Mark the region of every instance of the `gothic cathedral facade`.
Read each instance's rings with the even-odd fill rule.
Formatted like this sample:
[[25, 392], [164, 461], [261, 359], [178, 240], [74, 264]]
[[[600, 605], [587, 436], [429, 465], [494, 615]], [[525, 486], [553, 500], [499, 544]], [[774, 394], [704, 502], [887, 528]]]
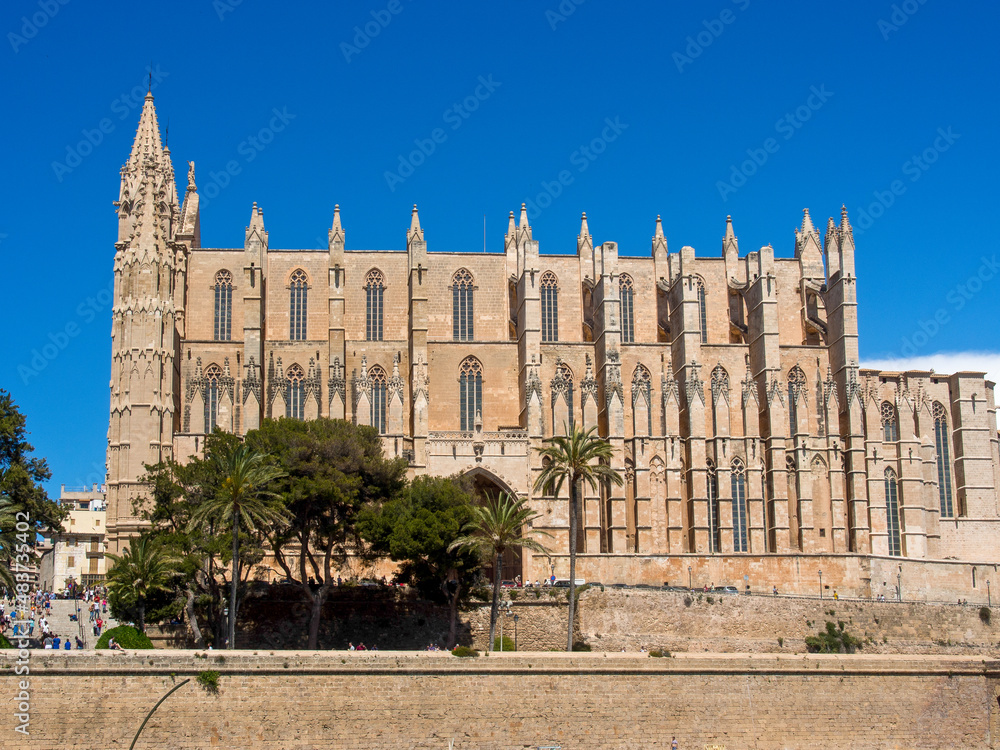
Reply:
[[[108, 536], [115, 553], [143, 526], [133, 510], [146, 463], [192, 455], [214, 427], [244, 435], [267, 418], [340, 418], [378, 428], [388, 455], [407, 457], [413, 474], [472, 474], [484, 487], [525, 496], [539, 513], [557, 560], [568, 552], [568, 502], [532, 490], [541, 465], [533, 448], [572, 425], [594, 427], [611, 442], [626, 485], [585, 494], [578, 545], [583, 573], [606, 580], [691, 577], [690, 560], [803, 556], [998, 562], [1000, 464], [993, 384], [980, 373], [884, 372], [859, 368], [854, 237], [845, 211], [820, 234], [805, 211], [792, 258], [776, 258], [770, 245], [742, 255], [728, 217], [720, 255], [698, 258], [690, 246], [671, 253], [658, 216], [647, 256], [620, 255], [616, 242], [594, 243], [584, 214], [574, 255], [541, 255], [523, 206], [518, 219], [511, 211], [503, 252], [430, 253], [414, 206], [403, 251], [348, 250], [339, 208], [335, 206], [326, 250], [290, 250], [270, 247], [262, 210], [254, 204], [241, 249], [204, 248], [200, 242], [199, 197], [192, 163], [182, 203], [178, 199], [169, 149], [162, 146], [152, 96], [147, 94], [132, 151], [122, 173], [116, 242], [108, 464]], [[531, 579], [547, 576], [551, 562], [525, 555], [523, 573]]]

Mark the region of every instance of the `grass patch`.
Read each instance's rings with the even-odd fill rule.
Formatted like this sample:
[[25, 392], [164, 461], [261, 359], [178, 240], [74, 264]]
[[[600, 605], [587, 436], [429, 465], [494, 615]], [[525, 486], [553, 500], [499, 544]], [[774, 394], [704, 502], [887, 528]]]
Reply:
[[217, 694], [219, 689], [219, 672], [208, 670], [200, 672], [197, 676], [197, 682], [208, 692], [212, 694]]

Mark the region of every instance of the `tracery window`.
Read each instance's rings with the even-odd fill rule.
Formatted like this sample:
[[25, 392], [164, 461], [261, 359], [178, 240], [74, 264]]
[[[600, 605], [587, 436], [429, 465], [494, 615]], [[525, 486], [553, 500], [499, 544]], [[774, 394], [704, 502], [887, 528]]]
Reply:
[[222, 373], [219, 367], [213, 364], [206, 369], [204, 375], [204, 411], [205, 433], [212, 433], [217, 425], [218, 418], [219, 384]]
[[900, 495], [897, 477], [895, 473], [891, 468], [887, 468], [884, 473], [885, 480], [886, 514], [889, 554], [893, 556], [901, 556], [901, 536], [899, 506]]
[[626, 274], [622, 274], [619, 278], [619, 289], [621, 313], [621, 339], [622, 343], [634, 343], [634, 284], [632, 278]]
[[460, 430], [465, 431], [474, 431], [476, 417], [482, 413], [482, 365], [475, 357], [468, 357], [460, 364]]
[[376, 364], [368, 372], [369, 381], [371, 385], [370, 424], [377, 429], [380, 434], [384, 434], [386, 430], [387, 379], [385, 370]]
[[461, 269], [454, 275], [452, 288], [453, 294], [453, 339], [457, 341], [471, 341], [474, 337], [474, 309], [473, 298], [474, 290], [473, 277], [467, 269]]
[[934, 419], [938, 480], [941, 517], [951, 517], [955, 516], [953, 503], [949, 435], [947, 413], [944, 406], [939, 402], [934, 402], [932, 409], [932, 415]]
[[746, 476], [745, 467], [740, 459], [735, 459], [731, 466], [731, 475], [734, 535], [734, 552], [748, 552], [748, 513], [746, 491]]
[[645, 402], [647, 414], [647, 428], [648, 434], [652, 434], [652, 417], [653, 413], [652, 402], [652, 395], [651, 377], [649, 372], [642, 364], [638, 365], [633, 373], [632, 382], [632, 398], [633, 410], [635, 407], [639, 397], [643, 398]]
[[383, 341], [383, 297], [385, 285], [383, 274], [376, 268], [367, 273], [365, 286], [366, 294], [366, 341]]
[[550, 271], [543, 274], [540, 283], [542, 328], [541, 338], [542, 342], [558, 342], [558, 283], [555, 274]]
[[299, 340], [306, 340], [307, 328], [307, 292], [308, 286], [306, 274], [301, 268], [292, 273], [290, 281], [290, 339], [294, 341]]
[[227, 270], [221, 270], [216, 274], [214, 291], [215, 297], [214, 322], [214, 337], [216, 341], [231, 341], [232, 307], [232, 274]]
[[[560, 394], [564, 396], [567, 409], [568, 421], [567, 427], [571, 429], [574, 424], [574, 377], [572, 372], [566, 363], [560, 361], [557, 365], [554, 378], [552, 383], [553, 393], [553, 404]], [[562, 426], [553, 423], [553, 431]]]
[[883, 401], [880, 407], [880, 415], [882, 423], [883, 438], [883, 442], [897, 442], [899, 438], [898, 414], [895, 405], [888, 401]]
[[708, 463], [707, 480], [707, 490], [709, 506], [709, 534], [710, 552], [717, 553], [721, 551], [719, 524], [720, 523], [718, 477], [716, 468], [710, 459]]
[[300, 420], [304, 420], [305, 390], [305, 374], [300, 366], [296, 364], [290, 367], [286, 372], [286, 387], [287, 391], [286, 412], [287, 417]]
[[701, 344], [708, 344], [707, 327], [707, 316], [706, 293], [705, 287], [703, 282], [699, 280], [697, 288], [697, 297], [699, 313], [699, 321]]

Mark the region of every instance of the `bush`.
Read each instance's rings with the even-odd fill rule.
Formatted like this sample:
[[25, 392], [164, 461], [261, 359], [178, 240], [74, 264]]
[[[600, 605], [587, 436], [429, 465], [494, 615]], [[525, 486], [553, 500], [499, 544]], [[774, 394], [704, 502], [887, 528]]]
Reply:
[[150, 649], [154, 648], [152, 643], [148, 637], [133, 627], [128, 625], [119, 625], [121, 626], [107, 630], [103, 633], [95, 646], [95, 649], [108, 649], [110, 640], [112, 638], [125, 649]]
[[518, 597], [520, 592], [516, 590], [510, 590], [508, 593], [510, 599], [513, 601], [517, 600]]
[[690, 607], [692, 605], [693, 601], [692, 597], [689, 595], [685, 595], [683, 599], [683, 602], [686, 607]]
[[584, 642], [575, 642], [573, 645], [573, 652], [591, 652], [592, 650], [591, 645]]
[[649, 657], [658, 658], [671, 658], [672, 656], [671, 652], [668, 650], [655, 649], [648, 651]]
[[502, 636], [502, 644], [500, 636], [496, 636], [494, 640], [493, 649], [495, 651], [515, 651], [515, 644], [513, 640], [507, 636]]
[[0, 632], [0, 649], [11, 649], [15, 648], [11, 642]]
[[783, 647], [784, 640], [783, 637], [778, 637], [777, 641], [779, 646], [779, 647]]
[[197, 676], [197, 682], [208, 692], [212, 694], [217, 694], [219, 687], [219, 673], [215, 671], [202, 671]]
[[456, 646], [451, 652], [453, 656], [467, 658], [474, 658], [479, 656], [479, 652], [472, 648], [465, 646]]
[[470, 591], [470, 597], [484, 602], [492, 600], [492, 592], [487, 586], [478, 586], [472, 588]]
[[706, 597], [706, 600], [709, 605], [714, 604], [715, 601], [714, 598], [710, 595]]
[[852, 653], [856, 650], [862, 648], [863, 644], [861, 640], [852, 636], [844, 630], [844, 625], [842, 621], [836, 624], [827, 620], [825, 629], [817, 636], [808, 636], [805, 640], [807, 648], [812, 653]]
[[990, 625], [991, 621], [991, 612], [990, 608], [986, 606], [982, 606], [979, 611], [979, 616], [981, 621], [986, 625]]

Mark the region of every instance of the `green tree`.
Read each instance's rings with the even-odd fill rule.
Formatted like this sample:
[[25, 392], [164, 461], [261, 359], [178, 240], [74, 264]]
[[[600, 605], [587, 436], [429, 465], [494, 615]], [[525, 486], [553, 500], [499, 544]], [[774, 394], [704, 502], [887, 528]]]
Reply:
[[[13, 585], [10, 575], [10, 566], [17, 563], [25, 567], [33, 566], [35, 558], [34, 545], [36, 532], [49, 534], [60, 530], [68, 511], [49, 499], [42, 483], [50, 479], [51, 473], [44, 459], [32, 456], [34, 449], [27, 441], [26, 421], [8, 391], [0, 389], [0, 498], [5, 499], [5, 513], [10, 515], [0, 526], [0, 562], [4, 563], [5, 575], [0, 579], [8, 585]], [[19, 537], [13, 532], [18, 521], [29, 523], [30, 530]]]
[[0, 497], [0, 585], [5, 586], [14, 591], [16, 583], [14, 571], [20, 563], [27, 561], [29, 555], [34, 548], [28, 544], [33, 540], [34, 535], [23, 535], [24, 543], [23, 547], [18, 543], [16, 528], [21, 507], [7, 497]]
[[398, 579], [416, 587], [423, 597], [447, 601], [449, 608], [449, 622], [448, 649], [454, 648], [457, 637], [458, 604], [471, 586], [473, 573], [481, 567], [478, 555], [467, 549], [455, 549], [451, 546], [474, 516], [473, 497], [459, 479], [441, 477], [421, 476], [415, 479], [404, 492], [386, 502], [370, 504], [359, 513], [357, 528], [359, 533], [371, 546], [371, 552], [386, 556], [400, 564]]
[[117, 598], [122, 605], [134, 607], [136, 612], [136, 623], [140, 632], [144, 632], [146, 605], [153, 592], [168, 590], [168, 581], [174, 573], [175, 561], [167, 556], [161, 547], [146, 534], [131, 540], [123, 555], [107, 554], [108, 559], [113, 563], [107, 577], [107, 583], [110, 593]]
[[228, 648], [235, 649], [235, 628], [238, 611], [237, 589], [240, 578], [239, 538], [241, 527], [251, 535], [262, 534], [266, 528], [280, 527], [287, 523], [288, 515], [279, 502], [274, 502], [275, 494], [265, 489], [269, 484], [285, 474], [281, 469], [268, 462], [268, 456], [241, 442], [214, 453], [212, 457], [222, 478], [217, 494], [203, 502], [191, 515], [190, 526], [206, 528], [211, 524], [217, 529], [228, 528], [232, 536], [232, 547], [228, 633]]
[[[169, 605], [147, 613], [147, 620], [154, 621], [171, 617], [184, 609], [198, 648], [204, 648], [209, 641], [220, 647], [225, 637], [223, 615], [224, 591], [227, 587], [225, 565], [230, 562], [232, 535], [212, 519], [206, 524], [191, 524], [192, 514], [205, 502], [216, 497], [222, 485], [222, 473], [214, 456], [231, 450], [241, 442], [238, 436], [218, 430], [205, 437], [203, 457], [191, 456], [184, 465], [173, 460], [149, 466], [143, 481], [149, 489], [149, 497], [138, 498], [135, 503], [137, 513], [151, 524], [149, 532], [170, 556], [177, 559], [178, 576], [173, 579]], [[248, 560], [261, 559], [264, 553], [260, 538], [245, 538], [240, 542], [245, 579], [252, 565], [245, 564]]]
[[382, 503], [397, 494], [405, 485], [406, 460], [402, 459], [386, 460], [377, 430], [371, 427], [357, 426], [343, 420], [320, 419], [307, 421], [281, 419], [265, 420], [259, 429], [247, 435], [247, 443], [272, 455], [285, 474], [270, 485], [283, 499], [290, 516], [288, 524], [274, 529], [268, 536], [277, 563], [289, 580], [298, 584], [310, 605], [308, 648], [317, 648], [323, 606], [331, 589], [337, 582], [337, 571], [349, 553], [361, 551], [356, 529], [357, 516], [362, 507]]
[[495, 500], [488, 500], [484, 506], [473, 506], [473, 518], [464, 528], [465, 533], [448, 545], [450, 550], [465, 549], [477, 551], [484, 559], [492, 559], [494, 566], [494, 582], [490, 621], [489, 650], [493, 647], [499, 606], [499, 598], [503, 555], [508, 548], [519, 547], [543, 554], [548, 554], [548, 550], [532, 535], [550, 535], [546, 532], [532, 529], [531, 524], [539, 514], [526, 506], [524, 501], [502, 492]]
[[567, 435], [551, 437], [545, 441], [548, 445], [538, 449], [543, 462], [543, 468], [535, 483], [535, 489], [557, 497], [564, 484], [568, 485], [570, 494], [569, 515], [570, 586], [567, 645], [567, 651], [572, 651], [576, 596], [576, 565], [579, 492], [583, 484], [596, 491], [601, 483], [623, 485], [623, 480], [619, 472], [609, 466], [614, 453], [609, 442], [596, 436], [596, 426], [583, 431], [574, 425]]

